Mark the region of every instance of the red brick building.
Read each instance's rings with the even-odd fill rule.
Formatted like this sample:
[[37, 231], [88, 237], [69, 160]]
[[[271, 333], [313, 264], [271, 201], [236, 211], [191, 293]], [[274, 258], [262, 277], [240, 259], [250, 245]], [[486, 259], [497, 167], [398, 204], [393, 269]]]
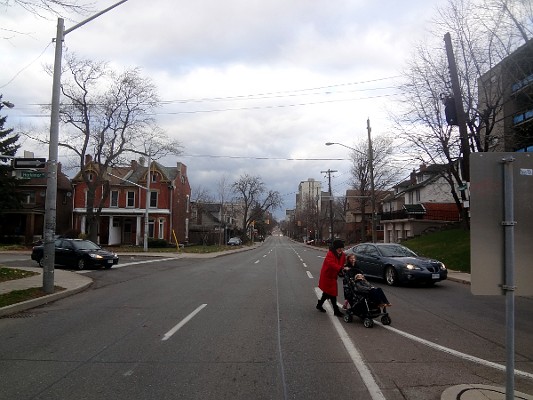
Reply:
[[[149, 171], [147, 166], [143, 166], [136, 161], [132, 161], [129, 167], [111, 167], [104, 176], [105, 182], [96, 189], [95, 203], [99, 203], [105, 187], [110, 192], [101, 210], [98, 228], [98, 243], [108, 245], [142, 245], [144, 236], [147, 198], [147, 190], [149, 187], [148, 204], [148, 238], [165, 240], [169, 243], [183, 243], [188, 241], [191, 190], [187, 175], [187, 167], [179, 162], [173, 167], [164, 166], [156, 162], [151, 163]], [[72, 180], [74, 191], [73, 227], [83, 233], [87, 233], [87, 186], [80, 171]], [[96, 175], [99, 166], [89, 156], [85, 163], [89, 178]]]

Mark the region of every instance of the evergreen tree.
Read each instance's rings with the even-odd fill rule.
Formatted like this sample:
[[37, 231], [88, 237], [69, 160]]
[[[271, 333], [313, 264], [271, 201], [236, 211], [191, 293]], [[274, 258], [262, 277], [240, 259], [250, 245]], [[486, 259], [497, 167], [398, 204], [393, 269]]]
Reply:
[[[13, 128], [4, 129], [4, 125], [8, 117], [0, 115], [0, 198], [0, 215], [2, 214], [7, 210], [20, 208], [20, 195], [16, 190], [18, 184], [18, 180], [12, 176], [12, 169], [10, 161], [10, 158], [2, 158], [2, 155], [13, 157], [16, 153], [20, 146], [17, 143], [19, 139], [19, 134], [13, 134]], [[2, 101], [2, 95], [0, 95], [0, 111], [3, 109], [6, 103]]]

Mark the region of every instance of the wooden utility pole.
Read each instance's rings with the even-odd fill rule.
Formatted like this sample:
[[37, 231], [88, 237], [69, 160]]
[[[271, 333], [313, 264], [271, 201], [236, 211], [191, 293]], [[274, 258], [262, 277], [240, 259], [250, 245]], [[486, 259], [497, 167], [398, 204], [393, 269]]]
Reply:
[[470, 151], [467, 127], [466, 126], [466, 116], [464, 110], [456, 63], [452, 46], [450, 33], [446, 33], [444, 37], [448, 62], [453, 95], [456, 110], [457, 122], [459, 128], [461, 148], [462, 157], [461, 160], [461, 171], [463, 182], [469, 182], [470, 180], [469, 176], [470, 170], [469, 163]]
[[330, 238], [332, 242], [334, 238], [334, 234], [333, 213], [333, 199], [331, 185], [331, 173], [337, 172], [336, 170], [332, 170], [328, 169], [327, 171], [321, 171], [321, 173], [326, 173], [328, 174], [329, 194], [329, 200], [330, 216], [329, 214], [330, 222]]

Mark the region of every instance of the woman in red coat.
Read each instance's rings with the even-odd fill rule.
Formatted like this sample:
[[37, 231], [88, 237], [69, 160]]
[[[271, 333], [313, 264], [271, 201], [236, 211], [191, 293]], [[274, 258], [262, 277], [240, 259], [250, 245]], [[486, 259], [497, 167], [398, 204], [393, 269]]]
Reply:
[[338, 274], [344, 266], [345, 263], [344, 244], [342, 240], [336, 239], [333, 242], [326, 256], [321, 269], [319, 281], [319, 287], [323, 292], [322, 296], [318, 302], [316, 307], [319, 311], [326, 312], [322, 304], [328, 299], [331, 301], [335, 316], [341, 316], [345, 315], [339, 310], [337, 303], [338, 288], [337, 283]]

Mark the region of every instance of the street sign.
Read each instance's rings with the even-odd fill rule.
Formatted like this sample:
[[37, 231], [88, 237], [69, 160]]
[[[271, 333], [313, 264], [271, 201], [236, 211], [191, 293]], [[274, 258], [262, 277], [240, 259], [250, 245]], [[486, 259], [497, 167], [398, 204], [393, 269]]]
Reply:
[[46, 159], [44, 158], [15, 158], [13, 161], [13, 168], [16, 169], [25, 169], [32, 168], [41, 169], [45, 168], [46, 164]]
[[25, 179], [40, 178], [44, 178], [45, 176], [45, 172], [33, 171], [21, 171], [21, 178]]

